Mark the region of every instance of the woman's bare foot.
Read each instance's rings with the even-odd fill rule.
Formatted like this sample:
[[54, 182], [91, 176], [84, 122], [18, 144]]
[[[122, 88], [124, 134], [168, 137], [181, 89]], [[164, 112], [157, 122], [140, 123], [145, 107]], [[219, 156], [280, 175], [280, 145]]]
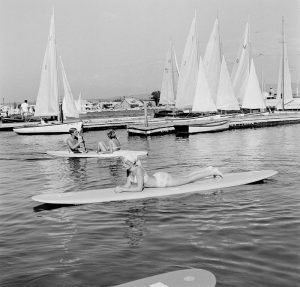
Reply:
[[220, 172], [218, 168], [214, 168], [213, 171], [213, 176], [216, 178], [218, 176], [222, 178], [223, 178], [223, 174]]

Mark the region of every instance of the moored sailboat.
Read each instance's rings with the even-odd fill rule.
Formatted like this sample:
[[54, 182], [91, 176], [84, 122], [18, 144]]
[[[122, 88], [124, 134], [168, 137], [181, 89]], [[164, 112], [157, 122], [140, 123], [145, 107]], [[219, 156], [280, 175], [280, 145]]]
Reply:
[[180, 72], [178, 82], [177, 93], [175, 107], [178, 109], [191, 109], [193, 104], [194, 97], [196, 88], [198, 71], [198, 40], [197, 35], [196, 12], [190, 28], [187, 40], [185, 46], [180, 68]]
[[[217, 108], [211, 95], [209, 85], [206, 76], [202, 59], [200, 56], [197, 83], [194, 99], [192, 110], [193, 112], [204, 113], [217, 113]], [[214, 117], [194, 119], [187, 123], [183, 123], [174, 125], [176, 135], [177, 134], [190, 134], [208, 132], [214, 132], [221, 131], [229, 129], [229, 122], [227, 118], [222, 118], [219, 116], [214, 116]]]
[[242, 103], [249, 75], [250, 69], [250, 45], [249, 36], [250, 32], [249, 31], [249, 25], [247, 22], [245, 29], [244, 36], [242, 44], [239, 49], [238, 55], [236, 58], [235, 63], [232, 70], [231, 77], [235, 94], [237, 98], [240, 105]]
[[231, 78], [230, 78], [225, 58], [223, 55], [221, 67], [219, 84], [217, 94], [216, 105], [218, 110], [227, 112], [228, 111], [239, 111], [240, 109], [239, 104], [235, 96], [234, 92]]
[[245, 94], [243, 98], [242, 104], [242, 108], [250, 110], [250, 111], [258, 109], [259, 110], [264, 110], [266, 109], [266, 105], [263, 97], [257, 76], [255, 68], [253, 58], [251, 61], [250, 72], [246, 87], [245, 88]]
[[176, 56], [174, 47], [172, 42], [170, 40], [170, 46], [166, 56], [164, 68], [163, 73], [163, 77], [161, 90], [160, 99], [159, 103], [165, 105], [166, 105], [167, 109], [175, 105], [176, 96], [179, 73]]
[[[64, 123], [60, 111], [58, 84], [58, 75], [57, 58], [55, 38], [54, 11], [50, 22], [50, 27], [47, 45], [42, 68], [40, 84], [36, 103], [35, 112], [35, 117], [47, 117], [52, 116], [58, 118], [59, 122], [55, 122], [50, 124], [42, 123], [35, 126], [25, 126], [17, 128], [14, 128], [14, 132], [25, 135], [30, 134], [47, 134], [68, 133], [70, 128], [73, 127], [80, 130], [82, 127], [82, 122], [80, 121]], [[69, 97], [70, 89], [66, 80], [64, 70], [62, 70], [63, 76], [65, 96]], [[70, 103], [66, 103], [64, 107], [69, 109]], [[74, 115], [72, 117], [78, 117], [78, 113]], [[68, 110], [66, 115], [69, 115]]]
[[213, 29], [208, 42], [206, 48], [203, 60], [203, 63], [207, 81], [209, 86], [211, 96], [215, 104], [216, 102], [217, 94], [220, 76], [221, 66], [221, 48], [219, 28], [219, 22], [216, 18]]

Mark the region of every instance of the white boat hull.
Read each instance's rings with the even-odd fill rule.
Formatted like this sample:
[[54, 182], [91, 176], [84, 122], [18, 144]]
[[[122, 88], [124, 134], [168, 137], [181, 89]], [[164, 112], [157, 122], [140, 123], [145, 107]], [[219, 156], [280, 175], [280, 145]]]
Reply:
[[186, 124], [174, 125], [176, 135], [177, 134], [194, 134], [199, 133], [214, 132], [218, 132], [226, 130], [230, 129], [229, 128], [229, 122], [226, 118], [226, 120], [214, 120], [203, 122], [195, 122], [190, 124]]
[[12, 130], [16, 133], [22, 135], [26, 135], [47, 134], [62, 134], [69, 133], [69, 129], [71, 128], [75, 128], [79, 131], [82, 127], [83, 123], [81, 121], [77, 122], [63, 123], [41, 125], [32, 126], [26, 126], [15, 128]]

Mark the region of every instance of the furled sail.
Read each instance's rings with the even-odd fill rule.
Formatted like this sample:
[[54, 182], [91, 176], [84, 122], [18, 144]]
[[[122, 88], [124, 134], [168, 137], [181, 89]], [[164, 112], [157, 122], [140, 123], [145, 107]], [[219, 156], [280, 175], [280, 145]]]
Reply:
[[249, 25], [247, 22], [246, 26], [243, 41], [241, 47], [240, 46], [239, 52], [234, 64], [231, 76], [234, 90], [239, 103], [241, 104], [243, 100], [243, 98], [245, 94], [245, 90], [247, 83], [249, 75], [250, 67], [250, 54], [249, 31]]
[[220, 74], [221, 66], [221, 48], [219, 30], [219, 26], [218, 19], [216, 19], [214, 25], [213, 29], [211, 34], [207, 45], [206, 48], [203, 60], [204, 67], [206, 74], [207, 79], [210, 89], [212, 98], [216, 102]]
[[175, 104], [177, 88], [179, 73], [178, 68], [175, 51], [174, 47], [171, 41], [170, 42], [170, 46], [168, 51], [167, 54], [164, 67], [162, 85], [160, 97], [160, 104], [163, 104], [169, 106], [169, 105], [173, 105]]
[[266, 107], [264, 99], [260, 88], [259, 83], [256, 72], [253, 59], [251, 61], [251, 65], [250, 72], [248, 80], [246, 87], [245, 94], [242, 104], [242, 108], [249, 109], [265, 109]]
[[35, 109], [35, 116], [57, 116], [59, 112], [58, 89], [58, 74], [56, 52], [55, 35], [54, 12], [51, 18], [50, 27], [47, 45], [42, 68], [40, 83]]
[[219, 84], [218, 88], [216, 105], [218, 110], [239, 110], [240, 108], [237, 100], [235, 96], [233, 88], [232, 83], [227, 66], [226, 61], [224, 56], [223, 56], [222, 60], [220, 76]]
[[193, 105], [194, 96], [196, 87], [198, 70], [198, 39], [197, 41], [196, 14], [191, 25], [189, 33], [185, 46], [180, 68], [180, 75], [179, 75], [177, 92], [176, 101], [175, 107], [179, 109], [191, 109]]
[[202, 58], [200, 57], [198, 74], [197, 83], [192, 110], [194, 112], [214, 112], [218, 111], [213, 100], [211, 96], [210, 90], [206, 76], [203, 63]]
[[79, 113], [75, 104], [75, 103], [71, 90], [69, 83], [67, 79], [64, 67], [62, 61], [61, 57], [60, 59], [61, 63], [62, 75], [64, 91], [64, 97], [62, 107], [64, 117], [66, 120], [66, 117], [72, 117], [79, 118]]

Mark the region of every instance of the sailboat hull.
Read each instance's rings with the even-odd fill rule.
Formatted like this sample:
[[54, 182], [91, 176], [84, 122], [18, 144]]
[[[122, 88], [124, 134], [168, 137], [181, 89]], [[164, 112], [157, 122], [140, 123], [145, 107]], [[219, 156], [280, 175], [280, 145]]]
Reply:
[[198, 122], [194, 122], [190, 124], [184, 124], [174, 125], [176, 135], [180, 135], [193, 134], [199, 133], [216, 132], [224, 131], [229, 129], [229, 121], [227, 120], [217, 120], [203, 121], [203, 120]]
[[75, 128], [79, 131], [82, 127], [83, 123], [81, 121], [77, 122], [62, 123], [56, 124], [46, 124], [42, 125], [42, 124], [35, 126], [30, 126], [26, 127], [26, 126], [15, 128], [12, 130], [16, 133], [22, 135], [31, 135], [52, 134], [62, 134], [69, 133], [69, 129], [71, 128]]

